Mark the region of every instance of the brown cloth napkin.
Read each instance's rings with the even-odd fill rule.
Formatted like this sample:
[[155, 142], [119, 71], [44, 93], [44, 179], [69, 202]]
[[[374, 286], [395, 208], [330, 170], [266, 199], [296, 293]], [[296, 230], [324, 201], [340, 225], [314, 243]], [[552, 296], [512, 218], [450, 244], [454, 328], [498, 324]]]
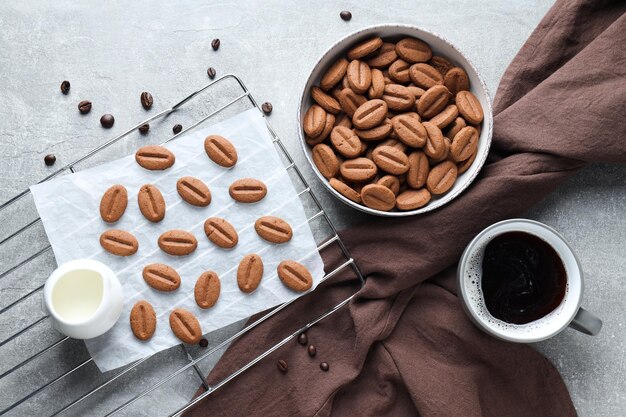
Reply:
[[[497, 341], [481, 332], [465, 317], [455, 293], [455, 264], [467, 243], [483, 228], [500, 220], [520, 215], [587, 163], [599, 161], [626, 162], [626, 20], [624, 1], [560, 0], [549, 11], [504, 74], [495, 100], [494, 135], [491, 157], [476, 182], [456, 200], [431, 214], [401, 219], [372, 218], [365, 224], [345, 231], [341, 234], [367, 279], [365, 286], [348, 306], [308, 330], [309, 341], [317, 346], [317, 357], [309, 358], [305, 348], [291, 341], [196, 405], [188, 416], [382, 416], [576, 416], [566, 387], [552, 364], [528, 346]], [[209, 376], [209, 383], [218, 382], [297, 328], [352, 293], [359, 285], [345, 275], [331, 280], [232, 344]], [[277, 371], [277, 359], [285, 359], [289, 366], [287, 374]], [[337, 260], [336, 254], [324, 254], [329, 269]], [[326, 373], [318, 368], [321, 361], [329, 362], [330, 368]]]

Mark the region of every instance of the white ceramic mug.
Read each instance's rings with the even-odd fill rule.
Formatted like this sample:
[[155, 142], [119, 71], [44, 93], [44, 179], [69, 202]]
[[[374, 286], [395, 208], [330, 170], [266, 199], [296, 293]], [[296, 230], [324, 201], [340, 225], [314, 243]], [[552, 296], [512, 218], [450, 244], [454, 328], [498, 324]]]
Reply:
[[43, 292], [44, 306], [52, 319], [54, 327], [67, 336], [79, 339], [87, 339], [96, 337], [108, 331], [120, 317], [123, 306], [123, 297], [121, 284], [113, 271], [102, 263], [94, 260], [80, 259], [67, 262], [56, 269], [46, 281]]
[[[457, 276], [460, 297], [465, 310], [473, 322], [485, 332], [503, 340], [522, 343], [536, 342], [550, 338], [569, 326], [588, 335], [596, 335], [602, 327], [602, 321], [594, 315], [581, 307], [584, 287], [582, 267], [574, 252], [562, 236], [553, 229], [541, 223], [526, 219], [510, 219], [491, 225], [477, 235], [466, 248], [458, 265]], [[551, 312], [539, 319], [526, 324], [511, 324], [493, 317], [487, 310], [481, 288], [482, 264], [485, 248], [492, 239], [502, 234], [515, 231], [524, 232], [538, 237], [550, 245], [557, 253], [562, 261], [566, 271], [567, 283], [565, 295], [560, 304]]]

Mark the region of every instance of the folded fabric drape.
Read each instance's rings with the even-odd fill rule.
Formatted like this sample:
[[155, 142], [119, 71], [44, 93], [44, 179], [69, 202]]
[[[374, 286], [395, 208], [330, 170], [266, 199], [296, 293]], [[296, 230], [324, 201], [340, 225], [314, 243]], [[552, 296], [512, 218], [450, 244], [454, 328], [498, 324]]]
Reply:
[[[455, 287], [455, 264], [466, 245], [481, 229], [497, 221], [518, 216], [558, 187], [563, 181], [590, 162], [626, 162], [626, 5], [623, 1], [559, 0], [543, 19], [504, 74], [494, 102], [494, 134], [490, 159], [473, 185], [449, 205], [426, 215], [400, 219], [372, 218], [363, 224], [340, 233], [368, 280], [350, 305], [308, 330], [309, 341], [317, 346], [317, 358], [311, 359], [297, 342], [289, 343], [197, 405], [185, 415], [194, 416], [378, 416], [383, 415], [432, 417], [437, 416], [560, 417], [577, 415], [565, 386], [555, 367], [529, 346], [507, 343], [489, 337], [474, 327], [462, 311]], [[324, 311], [322, 307], [342, 300], [359, 286], [345, 275], [331, 280], [232, 344], [209, 375], [209, 382], [217, 382], [285, 336], [284, 332]], [[278, 358], [288, 361], [289, 371], [283, 374], [275, 369]], [[339, 256], [325, 253], [325, 262], [330, 268]], [[321, 360], [330, 363], [330, 370], [324, 373], [319, 367]]]

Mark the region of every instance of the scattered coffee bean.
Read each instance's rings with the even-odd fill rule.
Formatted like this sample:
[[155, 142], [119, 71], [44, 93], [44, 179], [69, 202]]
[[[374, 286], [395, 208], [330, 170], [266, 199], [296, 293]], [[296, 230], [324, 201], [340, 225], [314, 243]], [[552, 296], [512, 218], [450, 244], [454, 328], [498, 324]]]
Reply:
[[206, 348], [208, 345], [208, 340], [204, 338], [202, 338], [199, 343], [200, 347]]
[[84, 101], [79, 102], [78, 107], [80, 113], [82, 114], [86, 114], [90, 112], [92, 107], [92, 103], [91, 102], [87, 100], [82, 100]]
[[145, 91], [141, 93], [140, 99], [141, 103], [144, 108], [144, 109], [148, 110], [152, 107], [153, 103], [153, 98], [151, 94], [151, 93]]
[[351, 20], [352, 16], [351, 12], [349, 11], [341, 11], [340, 16], [344, 21], [348, 21]]
[[219, 49], [220, 45], [220, 40], [219, 38], [215, 38], [211, 43], [212, 48], [216, 51]]
[[277, 366], [280, 371], [284, 373], [286, 373], [288, 369], [288, 365], [286, 361], [281, 359], [281, 360], [278, 361]]
[[298, 337], [298, 343], [304, 346], [305, 345], [306, 345], [308, 341], [308, 337], [307, 337], [306, 333], [301, 333]]
[[317, 352], [316, 347], [313, 345], [309, 345], [307, 350], [310, 357], [315, 357]]
[[114, 124], [115, 119], [114, 118], [111, 114], [105, 114], [101, 117], [100, 122], [102, 126], [102, 127], [107, 128], [107, 129], [112, 127]]
[[149, 131], [150, 127], [148, 123], [141, 125], [138, 130], [139, 130], [140, 133], [145, 134]]
[[178, 124], [177, 124], [173, 126], [173, 133], [176, 134], [180, 133], [182, 130], [182, 125]]
[[47, 166], [51, 166], [55, 163], [56, 159], [55, 155], [51, 154], [49, 154], [44, 157], [44, 161]]
[[70, 82], [66, 80], [62, 82], [60, 88], [62, 93], [65, 95], [69, 94], [70, 88]]
[[207, 70], [207, 75], [208, 75], [210, 79], [214, 79], [216, 75], [216, 71], [213, 67], [209, 67]]
[[327, 362], [324, 362], [320, 363], [320, 369], [325, 372], [327, 372], [329, 369], [329, 364]]
[[273, 107], [271, 103], [269, 102], [264, 102], [261, 107], [263, 112], [267, 115], [271, 114]]

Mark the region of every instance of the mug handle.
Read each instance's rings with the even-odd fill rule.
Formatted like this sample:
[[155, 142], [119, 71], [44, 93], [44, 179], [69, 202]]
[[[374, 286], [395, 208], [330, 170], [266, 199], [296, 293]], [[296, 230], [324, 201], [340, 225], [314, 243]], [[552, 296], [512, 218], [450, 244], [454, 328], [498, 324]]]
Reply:
[[597, 335], [601, 329], [603, 324], [600, 318], [599, 318], [592, 313], [580, 307], [574, 318], [568, 326], [582, 333], [593, 336]]

